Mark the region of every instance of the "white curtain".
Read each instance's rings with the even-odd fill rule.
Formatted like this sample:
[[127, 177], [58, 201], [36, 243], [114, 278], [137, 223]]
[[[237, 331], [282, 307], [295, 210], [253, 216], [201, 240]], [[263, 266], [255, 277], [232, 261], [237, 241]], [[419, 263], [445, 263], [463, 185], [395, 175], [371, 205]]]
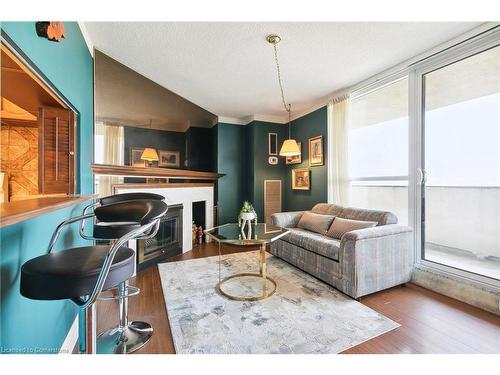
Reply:
[[350, 115], [350, 98], [347, 96], [332, 100], [328, 104], [328, 153], [330, 162], [328, 168], [328, 202], [344, 206], [350, 205], [350, 187], [348, 161], [348, 134]]
[[[103, 128], [104, 137], [103, 141], [104, 145], [103, 163], [113, 165], [124, 165], [124, 129], [122, 126], [106, 125], [104, 123]], [[101, 197], [113, 194], [112, 189], [112, 185], [122, 183], [124, 178], [116, 176], [99, 176], [98, 193]]]

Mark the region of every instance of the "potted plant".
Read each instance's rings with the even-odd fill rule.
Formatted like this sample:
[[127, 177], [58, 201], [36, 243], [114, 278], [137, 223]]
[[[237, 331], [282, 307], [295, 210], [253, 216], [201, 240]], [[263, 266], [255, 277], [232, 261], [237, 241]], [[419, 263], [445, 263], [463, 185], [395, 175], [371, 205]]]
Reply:
[[243, 205], [240, 211], [238, 218], [238, 225], [244, 227], [247, 222], [249, 222], [250, 223], [253, 219], [257, 224], [257, 214], [253, 206], [250, 202], [246, 201], [244, 201]]

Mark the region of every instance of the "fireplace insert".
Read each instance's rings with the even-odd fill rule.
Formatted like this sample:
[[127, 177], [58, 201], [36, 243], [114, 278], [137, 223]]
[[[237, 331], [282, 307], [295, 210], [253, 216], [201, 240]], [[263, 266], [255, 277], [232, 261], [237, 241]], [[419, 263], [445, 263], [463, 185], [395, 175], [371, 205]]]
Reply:
[[182, 220], [183, 204], [170, 205], [167, 212], [164, 217], [160, 220], [160, 224], [158, 232], [154, 238], [143, 240], [137, 240], [137, 270], [139, 271], [159, 262], [176, 255], [182, 254]]

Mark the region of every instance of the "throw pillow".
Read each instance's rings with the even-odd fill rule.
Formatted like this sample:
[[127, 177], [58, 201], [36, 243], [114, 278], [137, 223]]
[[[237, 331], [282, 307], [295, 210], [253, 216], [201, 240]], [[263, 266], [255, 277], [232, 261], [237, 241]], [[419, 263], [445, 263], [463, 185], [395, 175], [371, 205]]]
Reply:
[[330, 237], [337, 239], [341, 239], [344, 234], [351, 231], [355, 230], [369, 228], [374, 227], [379, 223], [371, 221], [364, 221], [345, 219], [336, 217], [330, 227], [326, 234]]
[[327, 231], [335, 217], [336, 216], [330, 215], [326, 215], [309, 212], [304, 212], [297, 225], [297, 227], [318, 233], [322, 234], [326, 234]]

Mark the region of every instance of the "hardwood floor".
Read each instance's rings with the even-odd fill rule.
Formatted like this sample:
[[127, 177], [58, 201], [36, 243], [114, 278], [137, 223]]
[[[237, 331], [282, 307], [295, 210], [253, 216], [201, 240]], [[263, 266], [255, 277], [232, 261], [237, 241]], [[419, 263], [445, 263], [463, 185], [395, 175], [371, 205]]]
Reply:
[[[361, 298], [360, 302], [399, 323], [401, 327], [352, 348], [344, 352], [349, 354], [372, 353], [376, 354], [407, 353], [500, 353], [500, 317], [458, 301], [408, 283], [406, 287], [396, 287]], [[146, 321], [153, 325], [155, 331], [152, 340], [144, 347], [135, 353], [175, 353], [167, 316], [160, 280], [157, 267], [153, 266], [139, 273], [130, 283], [142, 289], [140, 295], [129, 299], [129, 319]], [[98, 332], [118, 324], [118, 316], [117, 303], [100, 301], [97, 305], [97, 314]], [[204, 244], [187, 253], [171, 259], [168, 261], [184, 260], [216, 255], [218, 250], [215, 244]], [[238, 247], [223, 246], [222, 252], [226, 254], [243, 251]], [[258, 247], [247, 247], [246, 251], [257, 250]]]

